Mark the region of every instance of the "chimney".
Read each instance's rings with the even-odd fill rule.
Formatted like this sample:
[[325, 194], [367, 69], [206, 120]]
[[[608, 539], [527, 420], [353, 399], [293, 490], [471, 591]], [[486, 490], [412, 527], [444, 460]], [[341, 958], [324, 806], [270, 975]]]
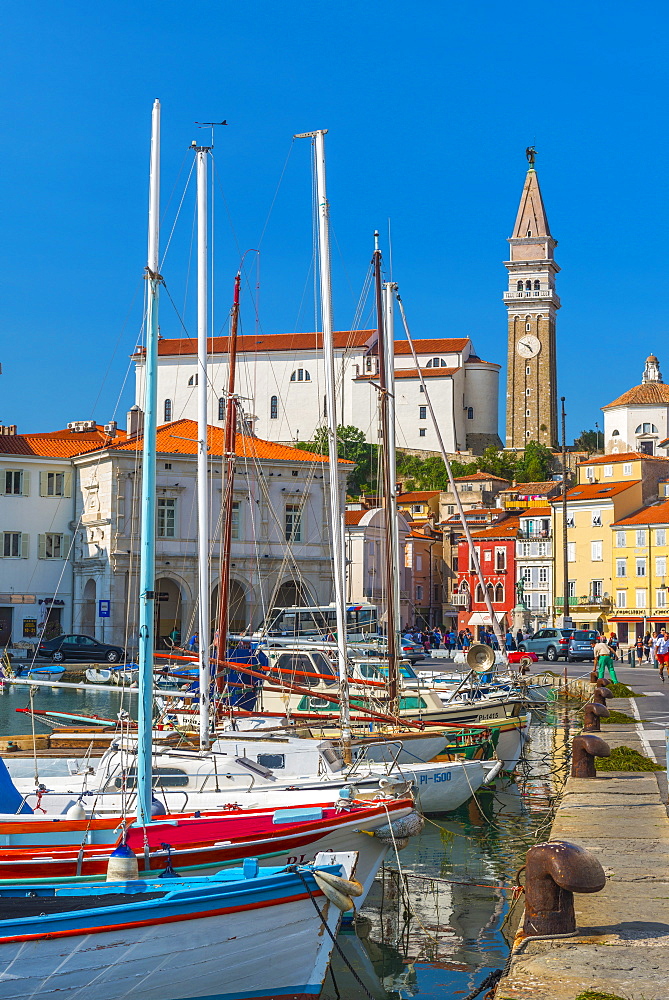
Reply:
[[0, 424], [0, 435], [9, 436], [15, 436], [17, 433], [17, 425], [4, 425]]
[[141, 435], [143, 431], [144, 418], [144, 414], [141, 408], [136, 404], [128, 411], [127, 418], [127, 433], [129, 437], [136, 437]]

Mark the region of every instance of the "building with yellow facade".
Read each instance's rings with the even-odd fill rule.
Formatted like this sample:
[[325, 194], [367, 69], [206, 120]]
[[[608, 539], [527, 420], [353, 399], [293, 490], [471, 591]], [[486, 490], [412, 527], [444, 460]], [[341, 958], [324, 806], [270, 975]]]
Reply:
[[669, 500], [665, 499], [645, 507], [631, 515], [615, 521], [612, 526], [613, 590], [613, 608], [608, 620], [612, 629], [617, 632], [620, 642], [633, 644], [639, 636], [669, 625], [669, 578], [667, 574], [669, 555]]

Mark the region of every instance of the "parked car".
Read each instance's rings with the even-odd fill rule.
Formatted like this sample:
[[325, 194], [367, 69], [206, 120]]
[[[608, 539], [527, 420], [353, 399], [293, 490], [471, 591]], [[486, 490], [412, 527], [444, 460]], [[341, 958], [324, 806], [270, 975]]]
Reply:
[[575, 630], [571, 629], [545, 628], [536, 632], [531, 638], [522, 640], [518, 645], [518, 651], [535, 652], [549, 662], [555, 662], [561, 657], [567, 657], [570, 639]]
[[531, 651], [508, 651], [508, 660], [510, 664], [514, 664], [527, 663], [527, 661], [538, 662], [539, 657], [535, 652]]
[[592, 643], [597, 641], [598, 637], [598, 633], [593, 630], [578, 630], [573, 632], [569, 642], [567, 658], [569, 662], [573, 662], [577, 660], [594, 660], [594, 656]]
[[401, 645], [401, 656], [413, 663], [426, 657], [425, 651], [422, 645], [415, 643], [402, 640]]
[[103, 643], [89, 636], [77, 634], [66, 634], [47, 641], [40, 642], [37, 652], [37, 656], [50, 659], [54, 662], [59, 663], [70, 660], [79, 661], [100, 661], [110, 663], [116, 663], [125, 659], [125, 650], [120, 647]]

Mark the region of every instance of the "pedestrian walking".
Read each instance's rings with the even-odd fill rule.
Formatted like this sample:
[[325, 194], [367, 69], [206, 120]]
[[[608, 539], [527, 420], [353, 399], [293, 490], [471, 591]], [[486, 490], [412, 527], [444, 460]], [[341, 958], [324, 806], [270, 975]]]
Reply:
[[593, 642], [594, 665], [597, 670], [597, 675], [600, 680], [604, 678], [605, 672], [608, 668], [609, 675], [613, 683], [618, 683], [614, 667], [610, 648], [608, 644], [600, 639], [597, 643]]
[[644, 635], [643, 642], [643, 648], [647, 663], [650, 661], [651, 649], [651, 635], [649, 631]]
[[661, 679], [664, 684], [665, 679], [664, 672], [666, 667], [669, 672], [669, 636], [665, 628], [661, 628], [656, 648], [659, 669]]
[[615, 661], [617, 658], [617, 653], [619, 645], [619, 641], [616, 633], [612, 632], [611, 631], [609, 639], [608, 644], [611, 650], [613, 660]]
[[638, 636], [635, 642], [635, 649], [637, 661], [641, 664], [643, 661], [644, 649], [643, 640], [643, 636]]
[[657, 646], [659, 641], [659, 634], [656, 630], [653, 634], [651, 638], [650, 650], [651, 656], [651, 662], [654, 669], [658, 668], [657, 650]]
[[507, 651], [511, 651], [515, 650], [516, 644], [512, 632], [508, 630], [505, 637], [505, 647]]

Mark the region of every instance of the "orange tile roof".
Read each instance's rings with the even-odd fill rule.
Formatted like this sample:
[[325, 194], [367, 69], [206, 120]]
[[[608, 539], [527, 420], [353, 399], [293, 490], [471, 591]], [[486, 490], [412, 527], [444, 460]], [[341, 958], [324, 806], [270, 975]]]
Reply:
[[484, 480], [488, 481], [493, 480], [504, 483], [509, 483], [511, 482], [501, 477], [495, 476], [495, 475], [482, 472], [476, 472], [470, 475], [455, 477], [456, 482], [482, 481]]
[[630, 452], [626, 453], [602, 455], [596, 456], [590, 459], [577, 463], [578, 466], [587, 466], [597, 464], [613, 464], [621, 462], [627, 462], [640, 459], [645, 460], [650, 460], [669, 461], [666, 456], [652, 455], [639, 452]]
[[528, 508], [525, 513], [520, 516], [527, 517], [546, 516], [550, 516], [552, 512], [552, 508], [549, 506], [543, 506], [539, 507]]
[[618, 406], [631, 405], [669, 405], [669, 385], [663, 383], [653, 382], [649, 382], [633, 387], [612, 402], [601, 408], [604, 410]]
[[[263, 353], [273, 351], [293, 351], [322, 350], [322, 332], [307, 333], [246, 335], [238, 337], [237, 350], [242, 353]], [[197, 356], [197, 340], [193, 338], [163, 338], [158, 343], [158, 356]], [[360, 348], [366, 346], [371, 337], [376, 335], [376, 330], [361, 330], [359, 331], [334, 331], [333, 336], [335, 348], [342, 349], [353, 347]], [[229, 337], [208, 338], [208, 353], [213, 354], [227, 354], [229, 350]], [[138, 357], [144, 355], [144, 348], [138, 348], [134, 356]]]
[[125, 431], [118, 429], [114, 438], [110, 438], [101, 425], [96, 425], [96, 430], [78, 433], [65, 429], [50, 432], [15, 435], [0, 435], [0, 454], [42, 457], [47, 458], [69, 458], [105, 447], [111, 442], [115, 443], [124, 442], [127, 436]]
[[[247, 435], [236, 434], [235, 452], [238, 457], [261, 458], [291, 462], [326, 463], [329, 456], [267, 441]], [[197, 422], [185, 418], [158, 427], [156, 447], [159, 453], [170, 454], [197, 455]], [[221, 427], [208, 426], [208, 447], [211, 457], [220, 457], [224, 450], [224, 431]], [[129, 439], [121, 443], [112, 445], [110, 450], [125, 451], [136, 451], [142, 449], [143, 441], [142, 436]], [[348, 460], [339, 459], [339, 463], [351, 465], [355, 464]]]
[[367, 510], [347, 511], [344, 512], [344, 519], [345, 525], [349, 525], [353, 526], [358, 525], [360, 521], [368, 512]]
[[638, 525], [669, 524], [669, 499], [663, 502], [651, 505], [642, 509], [627, 517], [619, 520], [614, 523], [614, 527], [630, 525]]
[[530, 494], [535, 495], [546, 495], [556, 488], [560, 488], [560, 483], [556, 481], [550, 481], [527, 483], [522, 483], [502, 491], [501, 496], [512, 493], [521, 494], [523, 497]]
[[400, 503], [410, 502], [426, 500], [439, 495], [440, 491], [438, 490], [434, 490], [432, 491], [417, 491], [404, 493], [397, 496], [397, 502]]
[[[641, 480], [632, 480], [619, 483], [614, 483], [607, 485], [601, 483], [577, 485], [568, 490], [567, 495], [568, 501], [575, 500], [605, 500], [633, 487], [640, 484]], [[561, 502], [562, 497], [555, 497], [552, 502], [556, 504]]]
[[518, 515], [513, 517], [507, 518], [503, 521], [489, 527], [476, 531], [471, 531], [472, 539], [487, 538], [498, 538], [502, 539], [515, 538], [520, 528]]
[[[459, 352], [463, 350], [469, 341], [469, 338], [434, 338], [430, 339], [421, 339], [412, 341], [417, 354], [433, 353], [435, 356], [440, 353], [450, 353]], [[411, 350], [408, 341], [404, 340], [396, 340], [394, 343], [394, 351], [395, 355], [411, 355]]]

